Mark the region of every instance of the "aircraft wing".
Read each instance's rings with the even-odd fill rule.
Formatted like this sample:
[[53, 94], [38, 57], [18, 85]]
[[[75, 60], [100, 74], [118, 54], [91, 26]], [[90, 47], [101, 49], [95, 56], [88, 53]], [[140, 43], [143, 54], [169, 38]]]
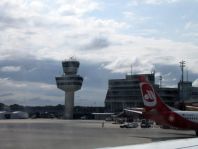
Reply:
[[124, 111], [135, 113], [140, 114], [144, 113], [143, 112], [143, 110], [139, 110], [131, 109], [124, 109]]
[[115, 147], [99, 148], [102, 149], [168, 149], [166, 148], [171, 149], [197, 149], [198, 147], [198, 138], [192, 138], [190, 139], [182, 139], [174, 140], [164, 141], [156, 142], [145, 144], [134, 145], [124, 146]]

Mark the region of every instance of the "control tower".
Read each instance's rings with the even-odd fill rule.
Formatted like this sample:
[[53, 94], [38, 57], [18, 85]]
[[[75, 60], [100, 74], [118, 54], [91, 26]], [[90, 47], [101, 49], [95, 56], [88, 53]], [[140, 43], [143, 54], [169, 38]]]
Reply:
[[65, 91], [65, 108], [64, 119], [73, 119], [73, 115], [74, 97], [74, 92], [81, 89], [82, 84], [83, 80], [83, 78], [79, 75], [77, 75], [77, 71], [79, 67], [80, 64], [79, 61], [76, 60], [72, 58], [71, 58], [68, 60], [62, 61], [62, 65], [64, 73], [62, 76], [58, 77], [56, 77], [56, 83], [58, 88], [64, 91]]

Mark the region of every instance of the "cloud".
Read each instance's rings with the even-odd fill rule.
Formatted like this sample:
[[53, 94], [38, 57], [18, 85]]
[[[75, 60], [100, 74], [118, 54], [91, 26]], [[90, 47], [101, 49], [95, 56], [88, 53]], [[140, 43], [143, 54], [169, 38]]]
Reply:
[[171, 40], [163, 39], [159, 39], [136, 36], [113, 35], [109, 37], [113, 43], [118, 43], [101, 50], [89, 51], [89, 53], [83, 52], [85, 51], [80, 51], [81, 59], [86, 59], [92, 61], [103, 62], [105, 68], [114, 72], [120, 72], [125, 73], [130, 71], [130, 65], [132, 64], [135, 69], [139, 69], [139, 72], [147, 72], [151, 70], [155, 64], [159, 64], [174, 65], [178, 64], [182, 59], [186, 60], [189, 70], [194, 72], [198, 72], [198, 70], [196, 67], [196, 62], [197, 46], [191, 43], [176, 42]]
[[[34, 82], [16, 81], [11, 79], [5, 78], [0, 78], [0, 83], [4, 85], [0, 86], [0, 95], [3, 95], [0, 101], [1, 102], [8, 104], [12, 104], [16, 103], [21, 104], [29, 104], [29, 101], [30, 103], [32, 99], [36, 99], [48, 101], [53, 101], [51, 102], [57, 103], [61, 101], [60, 98], [61, 95], [58, 94], [59, 90], [58, 91], [55, 85], [53, 85], [45, 83]], [[38, 105], [43, 104], [38, 102], [34, 102]], [[48, 102], [44, 103], [47, 104]]]
[[[7, 1], [7, 2], [4, 1], [0, 3], [3, 9], [2, 18], [10, 18], [8, 20], [14, 20], [12, 21], [6, 21], [6, 19], [2, 20], [2, 21], [8, 29], [3, 29], [0, 36], [0, 52], [2, 59], [7, 58], [12, 59], [18, 57], [30, 57], [34, 56], [40, 59], [53, 57], [60, 60], [71, 56], [75, 55], [76, 51], [75, 49], [79, 49], [82, 45], [91, 44], [87, 46], [90, 48], [93, 46], [100, 47], [98, 48], [108, 46], [108, 41], [104, 38], [96, 35], [102, 35], [103, 37], [107, 34], [114, 32], [119, 29], [125, 26], [125, 23], [121, 22], [114, 21], [113, 19], [106, 19], [106, 20], [98, 18], [85, 16], [85, 14], [99, 8], [98, 3], [89, 0], [75, 1], [56, 1], [53, 5], [46, 2], [36, 1], [28, 3], [22, 0], [17, 3]], [[63, 15], [62, 12], [66, 10], [71, 11], [73, 10], [74, 15]], [[37, 7], [41, 7], [42, 9], [38, 11]], [[23, 13], [27, 11], [29, 13]]]
[[155, 4], [168, 3], [174, 3], [180, 1], [178, 0], [143, 0], [145, 3], [150, 4]]
[[66, 0], [68, 1], [60, 0], [57, 3], [62, 6], [59, 9], [60, 14], [65, 15], [76, 15], [80, 16], [85, 14], [94, 10], [100, 9], [100, 8], [99, 4], [93, 1], [89, 0], [76, 0], [72, 1]]
[[175, 3], [180, 1], [182, 0], [131, 0], [131, 4], [136, 6], [140, 4], [156, 5], [158, 5], [168, 3], [168, 4]]
[[192, 30], [196, 29], [196, 31], [198, 27], [198, 23], [197, 23], [190, 21], [186, 23], [184, 27], [186, 30]]
[[19, 66], [5, 66], [1, 68], [0, 67], [0, 71], [5, 72], [17, 72], [21, 70], [21, 67]]
[[[15, 57], [15, 59], [9, 60], [10, 59], [2, 60], [0, 62], [0, 77], [3, 78], [7, 78], [19, 81], [39, 82], [54, 84], [55, 82], [55, 81], [54, 77], [59, 74], [61, 75], [62, 71], [61, 65], [60, 62], [51, 60], [38, 60], [33, 57], [23, 58], [19, 58]], [[14, 64], [15, 65], [17, 65], [14, 68], [12, 65]], [[13, 67], [7, 67], [7, 66], [11, 66]], [[5, 71], [2, 71], [2, 67], [3, 69]], [[10, 72], [13, 71], [14, 71], [14, 73]]]
[[4, 94], [0, 94], [0, 97], [4, 97], [13, 95], [13, 93], [2, 93]]
[[134, 23], [132, 24], [139, 24], [146, 21], [150, 20], [153, 18], [146, 16], [148, 17], [144, 16], [140, 16], [135, 13], [134, 13], [130, 11], [124, 11], [123, 13], [124, 17], [132, 22]]
[[190, 21], [188, 22], [184, 25], [184, 29], [186, 29], [184, 31], [186, 32], [182, 33], [182, 35], [183, 37], [192, 38], [191, 41], [193, 41], [194, 39], [195, 43], [198, 36], [198, 23], [196, 22], [195, 22]]
[[83, 47], [85, 48], [81, 48], [79, 49], [92, 50], [96, 50], [106, 48], [109, 46], [110, 46], [111, 43], [110, 42], [107, 38], [103, 37], [97, 37], [93, 39], [88, 44]]
[[[45, 2], [37, 1], [23, 4], [26, 1], [19, 1], [18, 3], [8, 2], [4, 9], [7, 17], [26, 20], [24, 21], [19, 21], [21, 28], [11, 28], [3, 31], [0, 38], [1, 39], [0, 52], [2, 59], [8, 58], [13, 59], [21, 57], [34, 57], [41, 60], [44, 59], [50, 59], [61, 60], [66, 57], [75, 56], [83, 60], [90, 59], [93, 63], [102, 62], [108, 65], [105, 68], [111, 69], [112, 64], [117, 63], [117, 66], [112, 67], [114, 72], [123, 72], [127, 70], [126, 66], [138, 59], [143, 65], [146, 63], [151, 63], [147, 69], [141, 69], [147, 71], [152, 68], [155, 63], [170, 63], [174, 64], [183, 59], [192, 60], [191, 63], [195, 63], [195, 58], [197, 46], [190, 43], [185, 43], [174, 41], [169, 39], [161, 38], [143, 37], [139, 35], [125, 35], [119, 31], [128, 26], [126, 22], [117, 21], [112, 19], [104, 19], [84, 16], [84, 15], [99, 8], [99, 4], [93, 1], [79, 1], [71, 2], [57, 1], [53, 6]], [[63, 10], [73, 10], [67, 7], [71, 6], [81, 10], [81, 11], [74, 10], [73, 15], [62, 15]], [[125, 14], [133, 18], [138, 18], [135, 14], [125, 11], [124, 12]], [[82, 47], [85, 49], [92, 49], [93, 52], [81, 51]], [[28, 14], [24, 14], [24, 10], [28, 9], [30, 9]], [[189, 64], [191, 68], [195, 68], [194, 64]], [[54, 7], [61, 11], [55, 11], [53, 7]], [[119, 58], [119, 63], [114, 61]], [[22, 28], [25, 24], [26, 28]], [[170, 55], [168, 51], [172, 51]], [[184, 50], [189, 48], [189, 51]], [[14, 11], [18, 13], [13, 14]], [[141, 29], [143, 33], [145, 30]], [[81, 5], [82, 3], [87, 5]], [[155, 30], [149, 30], [153, 32]], [[189, 53], [195, 53], [190, 55]]]

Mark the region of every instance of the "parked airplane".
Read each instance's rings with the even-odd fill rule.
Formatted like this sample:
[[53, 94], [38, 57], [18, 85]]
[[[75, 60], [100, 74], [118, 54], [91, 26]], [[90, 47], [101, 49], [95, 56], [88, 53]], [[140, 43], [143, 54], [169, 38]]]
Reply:
[[179, 129], [194, 130], [195, 130], [197, 137], [198, 135], [198, 112], [196, 111], [181, 111], [168, 106], [161, 100], [159, 96], [154, 89], [150, 83], [142, 76], [141, 78], [140, 76], [140, 87], [144, 105], [144, 111], [139, 110], [135, 110], [125, 109], [127, 111], [138, 113], [143, 115], [145, 118], [150, 119], [161, 125], [168, 126]]

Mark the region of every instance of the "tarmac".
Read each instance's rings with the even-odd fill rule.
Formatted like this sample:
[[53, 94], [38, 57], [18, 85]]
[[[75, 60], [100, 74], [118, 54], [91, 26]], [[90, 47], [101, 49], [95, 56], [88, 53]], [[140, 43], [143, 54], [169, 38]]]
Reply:
[[[112, 147], [126, 145], [140, 144], [153, 142], [158, 141], [189, 138], [195, 138], [195, 131], [186, 131], [166, 129], [156, 128], [119, 128], [119, 124], [112, 124], [112, 122], [107, 122], [95, 120], [68, 120], [46, 119], [28, 119], [26, 120], [0, 120], [0, 149], [90, 149], [108, 147]], [[104, 127], [102, 127], [102, 122], [104, 122]]]

